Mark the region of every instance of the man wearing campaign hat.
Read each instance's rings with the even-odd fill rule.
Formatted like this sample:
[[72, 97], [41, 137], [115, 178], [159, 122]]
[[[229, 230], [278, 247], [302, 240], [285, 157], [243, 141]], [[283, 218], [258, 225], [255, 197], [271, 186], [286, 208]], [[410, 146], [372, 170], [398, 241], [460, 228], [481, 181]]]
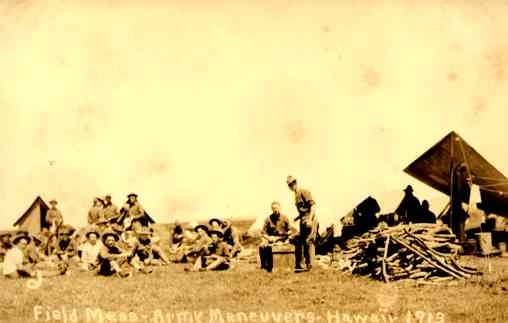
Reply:
[[58, 208], [56, 207], [58, 203], [56, 200], [57, 199], [53, 199], [49, 201], [50, 207], [51, 208], [47, 211], [45, 219], [47, 227], [49, 227], [51, 233], [55, 233], [58, 227], [63, 224], [64, 220], [62, 214]]
[[224, 223], [220, 219], [216, 218], [213, 218], [209, 220], [209, 228], [212, 230], [222, 230]]
[[127, 197], [128, 199], [120, 211], [122, 215], [119, 221], [122, 226], [126, 229], [138, 230], [140, 226], [149, 226], [149, 222], [145, 215], [145, 211], [138, 200], [138, 195], [134, 193], [130, 193]]
[[12, 247], [11, 243], [11, 239], [12, 235], [10, 232], [3, 231], [5, 232], [0, 232], [0, 263], [3, 262], [5, 255], [10, 248]]
[[209, 230], [209, 234], [212, 241], [204, 250], [204, 252], [199, 256], [194, 264], [191, 268], [186, 268], [186, 271], [204, 271], [227, 270], [231, 267], [230, 260], [232, 247], [223, 241], [224, 236], [221, 230]]
[[236, 227], [231, 224], [233, 223], [229, 220], [224, 220], [223, 222], [222, 229], [224, 236], [224, 241], [232, 247], [232, 251], [231, 253], [232, 257], [236, 257], [242, 250], [243, 248], [241, 242], [241, 237], [240, 233]]
[[[299, 214], [293, 221], [299, 221], [299, 234], [295, 241], [295, 272], [308, 271], [312, 269], [314, 254], [315, 256], [315, 243], [317, 232], [317, 221], [315, 213], [316, 204], [310, 192], [309, 191], [298, 187], [297, 179], [292, 176], [287, 176], [287, 183], [288, 187], [295, 195], [295, 204]], [[302, 269], [302, 260], [305, 261], [306, 268]]]
[[404, 190], [405, 195], [395, 212], [398, 216], [401, 222], [406, 223], [414, 223], [418, 221], [418, 218], [421, 211], [421, 205], [419, 200], [413, 193], [413, 189], [411, 185], [408, 185]]
[[127, 268], [121, 269], [127, 262], [131, 254], [122, 250], [117, 244], [120, 239], [119, 235], [113, 231], [105, 231], [102, 235], [103, 246], [102, 246], [98, 256], [99, 262], [99, 268], [98, 275], [109, 276], [116, 275], [123, 278], [130, 277], [133, 273]]
[[133, 249], [133, 256], [139, 261], [135, 261], [134, 264], [138, 263], [142, 266], [136, 265], [133, 266], [137, 269], [141, 269], [145, 272], [147, 271], [143, 269], [149, 269], [149, 266], [159, 264], [158, 259], [164, 264], [169, 264], [169, 259], [163, 251], [159, 246], [155, 244], [152, 238], [153, 234], [148, 227], [143, 227], [138, 231], [136, 232], [137, 236], [137, 241]]
[[29, 235], [22, 233], [16, 235], [12, 241], [13, 247], [7, 251], [4, 261], [3, 266], [3, 273], [4, 277], [10, 278], [27, 277], [34, 277], [35, 275], [29, 266], [27, 257], [25, 256], [25, 252], [32, 239]]
[[111, 196], [112, 195], [108, 194], [105, 196], [103, 212], [104, 218], [107, 221], [111, 221], [111, 220], [119, 217], [120, 216], [120, 212], [118, 207], [112, 202]]
[[102, 247], [102, 242], [98, 239], [100, 239], [100, 234], [97, 229], [92, 229], [85, 233], [87, 241], [78, 247], [78, 253], [80, 257], [81, 265], [81, 269], [91, 271], [95, 270], [98, 266], [98, 256], [100, 251]]
[[91, 225], [96, 225], [101, 221], [104, 219], [103, 200], [97, 197], [96, 196], [93, 200], [93, 204], [88, 213], [88, 224]]

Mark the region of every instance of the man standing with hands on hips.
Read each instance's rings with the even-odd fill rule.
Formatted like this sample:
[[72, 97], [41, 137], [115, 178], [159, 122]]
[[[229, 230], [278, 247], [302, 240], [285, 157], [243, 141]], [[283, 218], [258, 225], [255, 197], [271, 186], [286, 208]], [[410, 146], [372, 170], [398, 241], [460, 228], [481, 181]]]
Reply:
[[[293, 221], [299, 221], [299, 234], [295, 242], [295, 272], [311, 271], [315, 252], [315, 243], [317, 231], [317, 221], [315, 213], [315, 202], [310, 192], [306, 190], [299, 188], [295, 177], [289, 176], [287, 178], [287, 184], [290, 190], [295, 193], [295, 204], [299, 214]], [[302, 258], [304, 258], [306, 267], [302, 269]]]

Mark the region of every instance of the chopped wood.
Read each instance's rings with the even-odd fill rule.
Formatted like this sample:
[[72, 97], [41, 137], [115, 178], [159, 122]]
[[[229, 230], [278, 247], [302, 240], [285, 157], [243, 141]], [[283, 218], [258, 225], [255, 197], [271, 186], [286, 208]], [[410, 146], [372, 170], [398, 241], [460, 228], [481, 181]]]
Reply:
[[362, 275], [387, 282], [403, 279], [428, 282], [436, 282], [452, 280], [464, 280], [481, 273], [475, 269], [463, 266], [458, 263], [460, 245], [456, 244], [457, 239], [448, 227], [435, 224], [409, 224], [385, 228], [377, 227], [359, 237], [355, 237], [346, 242], [348, 249], [339, 251], [335, 258], [345, 259], [352, 264], [346, 268], [340, 267], [341, 270], [348, 270], [354, 274]]

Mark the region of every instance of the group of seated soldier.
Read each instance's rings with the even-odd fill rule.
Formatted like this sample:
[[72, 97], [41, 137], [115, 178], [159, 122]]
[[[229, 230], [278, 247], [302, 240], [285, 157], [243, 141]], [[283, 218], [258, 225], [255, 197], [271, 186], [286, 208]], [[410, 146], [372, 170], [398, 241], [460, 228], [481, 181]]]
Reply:
[[81, 230], [77, 230], [71, 226], [64, 223], [61, 213], [56, 207], [56, 200], [50, 200], [51, 208], [47, 211], [45, 224], [40, 233], [31, 235], [26, 231], [18, 231], [14, 237], [9, 233], [0, 235], [0, 256], [4, 262], [3, 269], [4, 277], [35, 277], [38, 271], [46, 276], [69, 274], [69, 267], [75, 265], [80, 270], [89, 271], [108, 276], [116, 274], [122, 277], [128, 277], [137, 271], [148, 273], [152, 272], [152, 266], [170, 264], [169, 258], [163, 251], [160, 245], [160, 239], [151, 227], [145, 212], [137, 199], [137, 195], [131, 192], [125, 205], [119, 210], [111, 201], [111, 196], [107, 195], [105, 199], [95, 198], [93, 207], [88, 214], [88, 225]]
[[233, 226], [229, 220], [221, 220], [217, 218], [212, 218], [207, 225], [201, 224], [188, 228], [184, 228], [182, 224], [176, 221], [170, 240], [171, 257], [174, 262], [191, 264], [185, 269], [189, 271], [224, 270], [231, 268], [231, 259], [235, 258], [242, 250], [241, 236], [238, 230]]

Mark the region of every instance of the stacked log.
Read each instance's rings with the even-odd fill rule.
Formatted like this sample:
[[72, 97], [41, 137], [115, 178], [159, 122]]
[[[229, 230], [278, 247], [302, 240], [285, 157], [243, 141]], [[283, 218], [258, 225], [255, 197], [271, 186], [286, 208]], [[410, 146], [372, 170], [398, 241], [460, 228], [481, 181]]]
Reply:
[[465, 280], [481, 273], [475, 269], [458, 264], [460, 246], [457, 241], [455, 236], [448, 227], [435, 224], [410, 224], [391, 227], [379, 227], [366, 233], [360, 237], [356, 237], [347, 241], [347, 250], [341, 250], [338, 256], [337, 269], [348, 270], [354, 274], [363, 275], [388, 282], [403, 279], [409, 279], [424, 282], [437, 282], [451, 280]]

